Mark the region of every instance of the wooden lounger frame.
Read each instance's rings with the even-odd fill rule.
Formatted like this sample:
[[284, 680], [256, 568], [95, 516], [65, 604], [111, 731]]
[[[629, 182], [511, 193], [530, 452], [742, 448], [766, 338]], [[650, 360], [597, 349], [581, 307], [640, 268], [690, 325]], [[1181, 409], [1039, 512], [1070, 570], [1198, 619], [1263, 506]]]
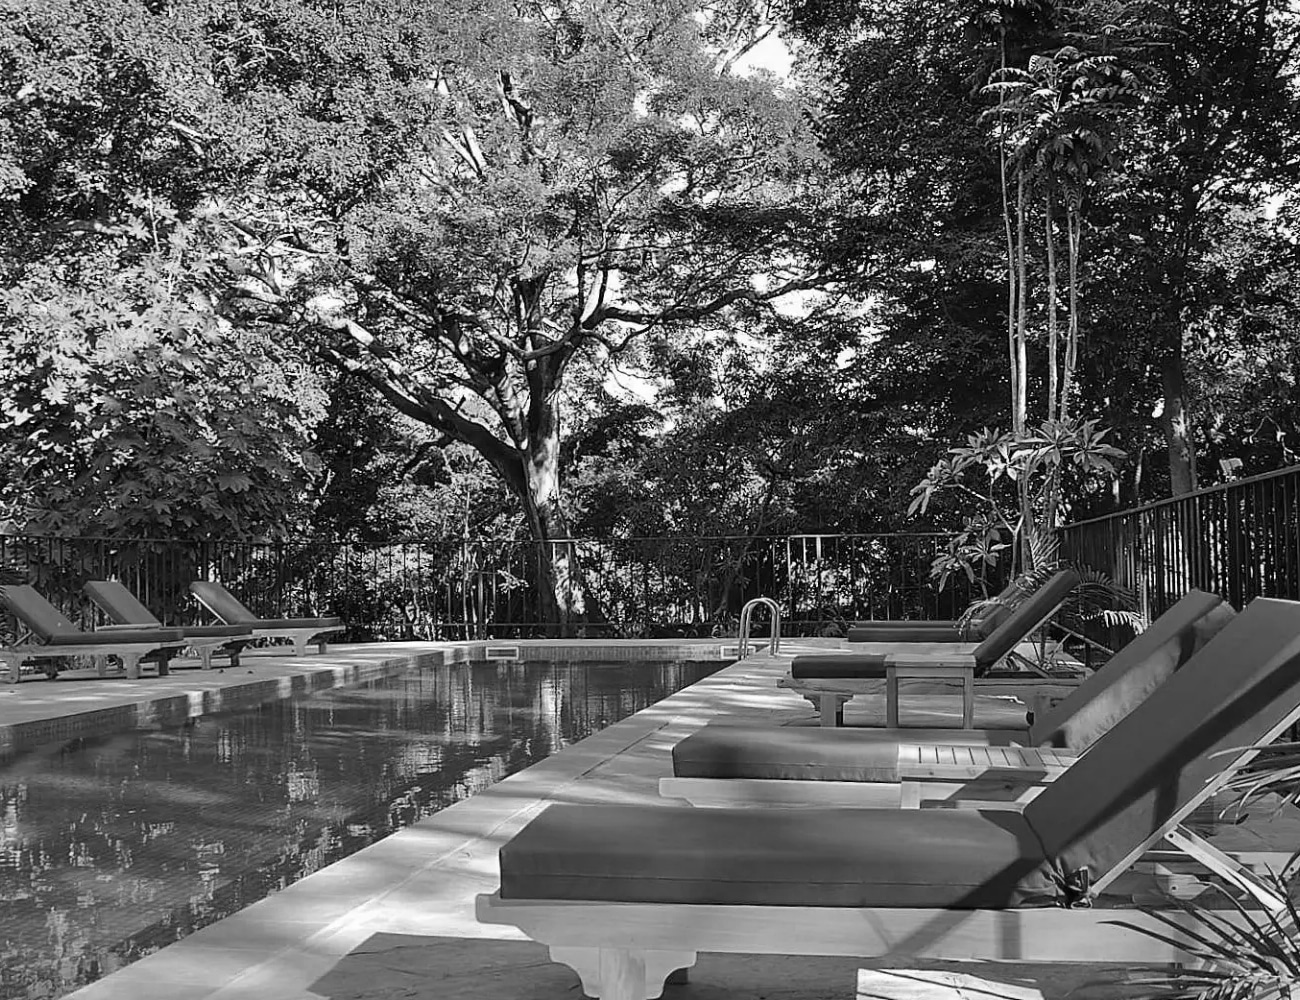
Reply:
[[[797, 678], [787, 675], [778, 679], [776, 686], [793, 691], [810, 702], [818, 712], [821, 725], [829, 727], [842, 726], [844, 706], [855, 697], [879, 694], [881, 678]], [[931, 661], [930, 669], [918, 669], [918, 660], [910, 658], [904, 666], [894, 669], [894, 683], [889, 682], [890, 665], [887, 660], [886, 690], [887, 712], [895, 721], [889, 727], [897, 729], [898, 701], [897, 679], [901, 676], [924, 676], [964, 681], [963, 673], [974, 668], [971, 661], [947, 663], [937, 660]], [[1003, 677], [991, 678], [974, 678], [970, 699], [981, 690], [1007, 692], [1044, 685], [1071, 687], [1081, 684], [1082, 678], [1047, 676], [1026, 672], [1023, 680]], [[963, 690], [963, 728], [970, 728], [973, 721], [973, 704], [970, 719], [965, 718], [967, 695]]]
[[306, 655], [308, 645], [316, 645], [318, 652], [323, 655], [327, 652], [327, 642], [323, 636], [346, 630], [346, 625], [341, 624], [324, 629], [303, 629], [299, 628], [269, 629], [252, 626], [252, 630], [256, 638], [265, 638], [270, 639], [281, 638], [290, 640], [293, 644], [295, 657]]
[[[287, 639], [293, 643], [295, 656], [304, 656], [308, 646], [314, 644], [322, 655], [327, 652], [327, 642], [323, 636], [347, 630], [347, 625], [343, 623], [333, 626], [323, 627], [281, 627], [275, 628], [261, 627], [255, 620], [248, 622], [225, 622], [230, 625], [245, 626], [253, 633], [253, 638], [264, 639]], [[225, 621], [222, 615], [206, 602], [199, 593], [191, 591], [200, 604], [219, 620]]]
[[[191, 649], [199, 656], [201, 669], [212, 669], [212, 658], [215, 651], [232, 643], [247, 643], [256, 638], [250, 629], [246, 634], [217, 637], [205, 637], [188, 635], [184, 637], [183, 647]], [[98, 626], [96, 632], [107, 632], [114, 629], [129, 630], [139, 630], [143, 628], [165, 628], [161, 624], [145, 623], [121, 623], [117, 624]], [[234, 667], [239, 665], [239, 653], [237, 648], [230, 652], [230, 665]], [[178, 626], [181, 631], [186, 631], [185, 626]]]
[[[97, 658], [98, 675], [105, 678], [107, 671], [106, 657], [111, 656], [119, 657], [129, 679], [138, 679], [141, 674], [140, 661], [152, 653], [159, 652], [163, 654], [158, 661], [158, 676], [165, 676], [169, 673], [167, 651], [183, 648], [186, 642], [162, 643], [117, 643], [110, 641], [98, 641], [74, 644], [46, 645], [25, 641], [20, 637], [19, 643], [0, 649], [0, 663], [4, 664], [6, 678], [9, 683], [19, 683], [22, 663], [37, 660], [48, 660], [85, 655]], [[56, 672], [51, 668], [46, 670], [47, 676], [54, 677]]]
[[[576, 970], [587, 995], [605, 1000], [647, 1000], [660, 996], [667, 975], [693, 965], [698, 951], [861, 957], [916, 957], [1032, 963], [1056, 962], [1185, 964], [1196, 961], [1195, 942], [1180, 929], [1196, 930], [1194, 918], [1180, 910], [1145, 912], [1127, 907], [1106, 891], [1131, 872], [1142, 857], [1163, 839], [1219, 874], [1270, 909], [1279, 904], [1268, 886], [1235, 861], [1182, 828], [1183, 821], [1259, 754], [1256, 747], [1272, 742], [1300, 717], [1298, 704], [1250, 747], [1222, 757], [1225, 766], [1145, 838], [1091, 884], [1097, 900], [1090, 909], [1018, 908], [991, 910], [702, 905], [550, 900], [503, 900], [498, 893], [478, 896], [475, 909], [480, 922], [511, 925], [550, 949], [551, 958]], [[1165, 941], [1140, 932], [1139, 927], [1165, 936]], [[1223, 919], [1245, 924], [1234, 911]]]
[[[100, 580], [87, 583], [83, 591], [108, 617], [116, 619], [113, 624], [99, 626], [96, 631], [105, 632], [116, 629], [166, 628], [121, 581]], [[184, 626], [178, 626], [185, 635], [185, 645], [199, 656], [201, 669], [208, 670], [212, 668], [212, 658], [215, 651], [229, 645], [229, 662], [231, 667], [239, 667], [239, 651], [242, 646], [255, 638], [250, 628], [240, 634], [224, 636], [201, 636], [189, 634], [190, 630]], [[120, 589], [123, 600], [139, 606], [139, 610], [132, 615], [128, 615], [125, 608], [118, 609], [107, 602], [102, 604], [97, 589], [107, 587]]]

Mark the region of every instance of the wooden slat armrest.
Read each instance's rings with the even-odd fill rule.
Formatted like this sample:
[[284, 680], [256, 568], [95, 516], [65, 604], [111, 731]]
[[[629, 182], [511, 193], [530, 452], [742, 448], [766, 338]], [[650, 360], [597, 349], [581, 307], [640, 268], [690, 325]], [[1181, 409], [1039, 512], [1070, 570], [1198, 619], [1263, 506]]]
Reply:
[[1056, 750], [1027, 747], [998, 747], [926, 744], [900, 745], [897, 766], [900, 783], [900, 807], [905, 808], [945, 808], [1018, 810], [1064, 772], [1076, 755], [1062, 755]]
[[1047, 748], [970, 746], [927, 744], [900, 744], [898, 752], [897, 764], [900, 781], [931, 779], [951, 781], [990, 779], [1031, 779], [1035, 781], [1052, 781], [1079, 756], [1073, 752]]

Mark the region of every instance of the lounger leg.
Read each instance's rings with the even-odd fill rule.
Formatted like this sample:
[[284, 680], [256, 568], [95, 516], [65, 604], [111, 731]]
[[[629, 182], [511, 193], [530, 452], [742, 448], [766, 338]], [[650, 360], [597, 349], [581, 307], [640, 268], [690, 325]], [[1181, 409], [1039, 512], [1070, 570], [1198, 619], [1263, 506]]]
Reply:
[[696, 953], [671, 951], [638, 951], [615, 949], [550, 946], [550, 956], [553, 961], [569, 966], [578, 974], [585, 994], [598, 1000], [653, 1000], [662, 996], [665, 983], [682, 973], [696, 962]]
[[201, 663], [201, 669], [209, 671], [212, 667], [212, 661], [213, 647], [209, 645], [196, 647]]
[[21, 669], [22, 657], [6, 654], [0, 656], [0, 660], [3, 664], [7, 682], [13, 684], [19, 683], [21, 674]]
[[306, 654], [306, 649], [308, 644], [307, 637], [295, 638], [292, 639], [294, 646], [294, 656], [302, 656]]
[[843, 715], [844, 707], [849, 698], [845, 696], [836, 694], [824, 694], [819, 696], [816, 702], [819, 711], [821, 726], [838, 727], [843, 725]]
[[140, 654], [119, 653], [118, 655], [121, 662], [125, 669], [128, 678], [133, 680], [140, 678]]
[[327, 642], [322, 638], [317, 644], [319, 654], [324, 655], [327, 651]]

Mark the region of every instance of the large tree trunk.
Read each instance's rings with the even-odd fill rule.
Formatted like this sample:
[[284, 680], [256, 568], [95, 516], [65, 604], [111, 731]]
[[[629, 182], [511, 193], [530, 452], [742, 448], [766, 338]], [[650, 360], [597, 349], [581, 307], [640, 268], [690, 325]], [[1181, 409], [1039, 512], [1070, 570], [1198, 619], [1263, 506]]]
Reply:
[[1162, 364], [1163, 413], [1160, 421], [1167, 445], [1171, 488], [1171, 494], [1176, 497], [1198, 489], [1195, 447], [1191, 432], [1190, 408], [1187, 400], [1181, 344], [1181, 330], [1177, 342], [1170, 345]]
[[583, 584], [577, 562], [577, 554], [560, 501], [560, 439], [558, 415], [554, 400], [533, 401], [527, 426], [527, 438], [519, 443], [521, 474], [512, 484], [524, 507], [530, 535], [535, 545], [539, 610], [550, 634], [561, 637], [572, 636], [576, 622], [584, 617], [586, 609]]

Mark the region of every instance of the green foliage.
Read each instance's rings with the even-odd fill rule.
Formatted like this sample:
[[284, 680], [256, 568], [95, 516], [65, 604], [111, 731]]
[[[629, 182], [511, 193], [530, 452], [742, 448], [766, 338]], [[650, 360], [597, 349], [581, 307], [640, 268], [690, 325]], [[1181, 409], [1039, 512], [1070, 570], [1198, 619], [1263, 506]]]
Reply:
[[14, 284], [0, 292], [0, 322], [6, 330], [0, 353], [0, 462], [11, 472], [0, 484], [0, 519], [17, 531], [195, 538], [274, 535], [294, 527], [304, 483], [317, 465], [306, 441], [325, 403], [317, 382], [303, 366], [264, 337], [231, 328], [216, 316], [198, 288], [202, 268], [188, 257], [192, 234], [165, 206], [151, 204], [149, 214], [124, 221], [118, 236], [28, 263]]
[[[1227, 900], [1228, 910], [1214, 908], [1197, 901], [1171, 900], [1175, 907], [1195, 921], [1190, 928], [1162, 910], [1143, 910], [1169, 927], [1168, 933], [1140, 927], [1141, 932], [1162, 942], [1183, 947], [1200, 967], [1160, 967], [1128, 970], [1106, 983], [1122, 995], [1147, 1000], [1286, 1000], [1300, 988], [1300, 915], [1293, 896], [1295, 857], [1281, 872], [1267, 872], [1261, 883], [1280, 901], [1281, 909], [1274, 913], [1241, 901], [1228, 891], [1211, 891], [1210, 897]], [[1126, 921], [1117, 920], [1116, 925], [1134, 927]], [[1240, 926], [1229, 920], [1237, 916]], [[1182, 944], [1190, 936], [1190, 945]]]
[[[939, 497], [955, 498], [958, 511], [966, 511], [966, 523], [951, 539], [947, 551], [936, 558], [931, 570], [943, 586], [956, 570], [974, 581], [976, 565], [992, 566], [1007, 550], [1026, 552], [1029, 570], [1050, 562], [1051, 536], [1061, 509], [1060, 499], [1067, 487], [1086, 489], [1096, 477], [1113, 475], [1113, 460], [1124, 454], [1106, 440], [1108, 433], [1093, 420], [1048, 421], [1021, 435], [986, 428], [968, 437], [966, 444], [952, 448], [913, 489], [908, 514], [924, 513]], [[1033, 521], [1024, 519], [1025, 509], [1033, 514]]]
[[799, 319], [779, 317], [760, 324], [706, 328], [699, 335], [652, 342], [632, 377], [648, 402], [628, 402], [607, 395], [603, 406], [564, 417], [574, 448], [567, 480], [575, 532], [592, 536], [701, 535], [753, 536], [768, 533], [888, 530], [894, 526], [892, 455], [875, 440], [889, 431], [858, 371], [840, 359], [860, 343], [861, 322], [833, 314]]
[[[899, 308], [877, 312], [881, 335], [877, 364], [927, 403], [937, 440], [956, 441], [983, 425], [1007, 424], [1007, 273], [996, 145], [987, 140], [1002, 130], [1012, 167], [1022, 166], [1038, 200], [1028, 213], [1026, 251], [1028, 412], [1043, 412], [1055, 380], [1046, 363], [1054, 309], [1076, 319], [1079, 351], [1068, 412], [1099, 420], [1129, 457], [1116, 461], [1119, 489], [1071, 498], [1090, 512], [1167, 495], [1171, 406], [1186, 406], [1194, 445], [1205, 455], [1243, 459], [1249, 471], [1265, 471], [1286, 460], [1293, 408], [1288, 344], [1294, 341], [1295, 227], [1289, 216], [1297, 179], [1296, 19], [1279, 0], [1181, 0], [1174, 4], [939, 4], [892, 0], [886, 3], [794, 4], [793, 23], [815, 46], [814, 66], [826, 93], [818, 124], [832, 162], [845, 179], [844, 224], [824, 250], [829, 258], [864, 262], [853, 290]], [[1078, 252], [1077, 311], [1064, 294], [1049, 302], [1045, 289], [1045, 191], [1052, 191], [1054, 212], [1084, 211], [1063, 227]]]

